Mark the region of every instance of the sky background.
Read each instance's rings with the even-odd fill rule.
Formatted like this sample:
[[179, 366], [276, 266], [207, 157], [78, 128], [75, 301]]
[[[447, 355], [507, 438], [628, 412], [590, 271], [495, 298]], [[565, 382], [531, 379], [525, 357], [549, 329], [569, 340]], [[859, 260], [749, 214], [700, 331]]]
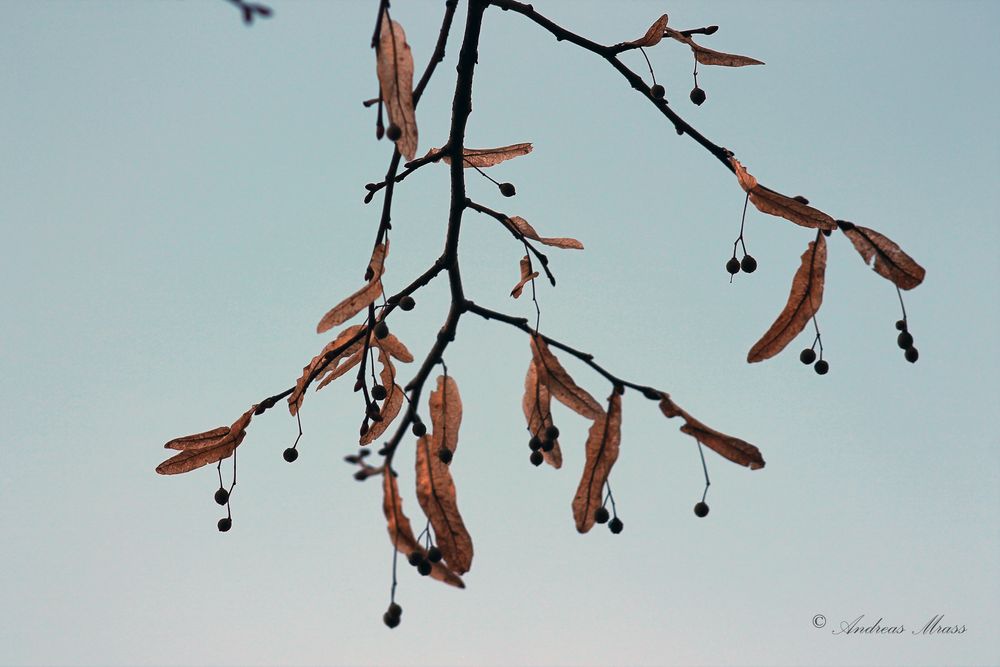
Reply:
[[[370, 40], [377, 2], [272, 2], [275, 17], [248, 29], [225, 1], [0, 1], [0, 378], [0, 665], [349, 665], [1000, 664], [1000, 511], [998, 313], [1000, 170], [997, 2], [535, 2], [535, 8], [604, 44], [637, 38], [664, 11], [676, 28], [720, 24], [705, 46], [760, 58], [764, 68], [700, 68], [707, 103], [691, 105], [691, 52], [667, 40], [648, 52], [672, 106], [711, 139], [732, 150], [762, 182], [894, 238], [928, 270], [925, 283], [905, 298], [920, 361], [909, 365], [895, 343], [899, 306], [892, 285], [872, 272], [840, 233], [832, 238], [820, 325], [831, 372], [822, 378], [797, 360], [808, 332], [775, 359], [748, 366], [745, 353], [779, 313], [811, 231], [750, 209], [745, 239], [760, 268], [729, 283], [725, 269], [745, 198], [732, 174], [668, 122], [600, 58], [563, 43], [514, 13], [487, 12], [466, 144], [479, 148], [532, 140], [535, 152], [492, 170], [518, 188], [512, 200], [469, 172], [470, 197], [530, 221], [544, 234], [580, 238], [587, 250], [549, 252], [558, 287], [540, 286], [543, 331], [588, 352], [620, 377], [661, 388], [705, 423], [760, 445], [768, 467], [751, 472], [706, 451], [712, 482], [707, 519], [692, 514], [704, 486], [696, 445], [642, 396], [625, 395], [622, 453], [611, 478], [625, 532], [576, 534], [571, 511], [588, 423], [556, 406], [566, 462], [562, 470], [531, 467], [520, 401], [529, 348], [523, 333], [467, 316], [445, 358], [465, 401], [461, 441], [452, 469], [477, 555], [462, 592], [421, 577], [401, 562], [402, 626], [389, 633], [380, 620], [388, 601], [391, 559], [377, 482], [356, 483], [341, 456], [354, 452], [361, 405], [346, 379], [305, 400], [299, 462], [282, 462], [297, 426], [282, 408], [255, 420], [240, 451], [232, 532], [218, 534], [213, 466], [173, 478], [154, 474], [170, 438], [230, 423], [250, 405], [291, 385], [328, 338], [313, 333], [320, 315], [361, 283], [381, 204], [363, 205], [363, 184], [384, 175], [392, 145], [374, 140], [374, 112], [359, 103], [378, 92]], [[386, 287], [394, 292], [430, 264], [442, 248], [448, 196], [447, 169], [432, 164], [397, 189]], [[483, 305], [529, 316], [531, 301], [509, 299], [523, 250], [490, 218], [467, 214], [461, 247], [466, 293]], [[442, 63], [418, 109], [421, 154], [446, 138], [464, 2]], [[415, 311], [393, 313], [391, 327], [421, 360], [447, 312], [447, 285], [441, 281], [419, 292]], [[421, 72], [433, 46], [444, 3], [394, 2]], [[861, 616], [908, 628], [904, 636], [834, 636], [832, 628]], [[409, 439], [398, 460], [407, 512], [418, 526]], [[911, 636], [936, 614], [968, 631], [958, 636]], [[600, 400], [608, 384], [564, 355], [564, 365]], [[641, 55], [629, 53], [625, 61], [644, 74]]]

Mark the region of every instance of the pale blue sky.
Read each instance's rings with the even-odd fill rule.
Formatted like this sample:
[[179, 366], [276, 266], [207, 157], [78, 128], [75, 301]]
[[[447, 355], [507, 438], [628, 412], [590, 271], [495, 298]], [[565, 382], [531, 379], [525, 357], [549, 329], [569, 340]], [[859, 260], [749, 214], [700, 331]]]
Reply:
[[[921, 361], [910, 366], [895, 345], [896, 295], [839, 234], [831, 238], [825, 302], [818, 316], [832, 371], [821, 378], [796, 359], [807, 333], [778, 358], [748, 366], [745, 353], [783, 307], [791, 277], [812, 232], [750, 210], [746, 241], [760, 268], [730, 284], [723, 267], [738, 231], [743, 194], [731, 173], [667, 122], [599, 58], [556, 40], [518, 15], [491, 10], [485, 20], [468, 144], [478, 148], [533, 140], [535, 152], [494, 169], [519, 190], [512, 200], [470, 173], [470, 196], [532, 222], [543, 234], [579, 237], [585, 252], [550, 252], [559, 287], [540, 289], [544, 331], [585, 350], [622, 377], [660, 387], [703, 421], [759, 444], [769, 465], [752, 473], [709, 453], [711, 515], [700, 521], [691, 512], [703, 486], [696, 446], [644, 398], [625, 396], [622, 453], [611, 479], [626, 531], [577, 535], [570, 511], [587, 423], [557, 407], [567, 463], [561, 471], [530, 466], [519, 399], [529, 351], [521, 332], [468, 317], [446, 357], [467, 406], [453, 473], [477, 555], [463, 592], [401, 570], [402, 625], [391, 633], [382, 625], [392, 561], [376, 483], [357, 484], [340, 457], [354, 451], [359, 405], [347, 382], [306, 399], [300, 461], [285, 465], [280, 453], [294, 438], [296, 422], [280, 409], [255, 422], [242, 448], [232, 532], [218, 534], [214, 468], [166, 479], [153, 473], [167, 439], [227, 423], [253, 403], [290, 385], [327, 339], [313, 333], [321, 313], [358, 285], [378, 219], [378, 204], [362, 205], [363, 184], [384, 174], [391, 146], [374, 141], [374, 114], [359, 103], [377, 92], [370, 41], [376, 2], [273, 2], [275, 17], [248, 30], [221, 0], [84, 2], [0, 1], [0, 310], [0, 433], [0, 665], [726, 664], [1000, 664], [1000, 497], [997, 279], [1000, 275], [997, 2], [533, 2], [537, 10], [607, 44], [637, 37], [664, 11], [676, 27], [722, 26], [704, 45], [764, 59], [765, 68], [700, 68], [705, 105], [689, 104], [691, 56], [680, 44], [664, 42], [649, 53], [673, 107], [711, 139], [733, 150], [762, 182], [894, 238], [927, 268], [926, 283], [905, 297]], [[446, 169], [429, 165], [398, 189], [387, 286], [399, 288], [431, 262], [442, 246], [448, 194]], [[522, 249], [490, 219], [468, 214], [461, 249], [468, 296], [485, 305], [527, 316], [532, 304], [508, 298]], [[422, 153], [446, 136], [463, 2], [447, 55], [418, 110]], [[393, 329], [421, 359], [447, 310], [443, 282], [418, 293], [415, 311], [393, 315]], [[959, 637], [838, 637], [830, 628], [860, 615], [918, 629], [937, 613], [968, 630]], [[396, 1], [420, 70], [433, 47], [444, 2]], [[408, 445], [398, 459], [410, 518], [417, 516]], [[602, 399], [610, 387], [566, 358], [577, 380]], [[817, 613], [832, 626], [811, 627]]]

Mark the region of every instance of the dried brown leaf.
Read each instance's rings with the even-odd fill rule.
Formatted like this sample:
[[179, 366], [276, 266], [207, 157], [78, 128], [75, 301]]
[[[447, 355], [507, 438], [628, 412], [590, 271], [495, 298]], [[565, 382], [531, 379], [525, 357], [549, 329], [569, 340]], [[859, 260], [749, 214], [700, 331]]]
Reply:
[[518, 232], [526, 238], [537, 241], [545, 245], [567, 249], [584, 249], [583, 243], [575, 239], [564, 237], [541, 237], [533, 227], [524, 219], [518, 216], [513, 216], [508, 219]]
[[768, 330], [750, 350], [747, 359], [751, 363], [757, 362], [773, 357], [788, 345], [802, 330], [818, 310], [822, 302], [827, 254], [825, 237], [817, 233], [817, 239], [811, 242], [801, 257], [801, 265], [794, 276], [788, 300], [783, 310]]
[[395, 382], [396, 373], [390, 357], [384, 350], [379, 349], [379, 360], [382, 365], [380, 376], [381, 383], [386, 389], [388, 393], [382, 404], [380, 412], [381, 420], [372, 423], [369, 429], [360, 437], [360, 445], [364, 446], [370, 444], [384, 433], [398, 415], [404, 400], [403, 390]]
[[851, 225], [842, 229], [867, 264], [871, 264], [874, 257], [874, 271], [904, 290], [910, 290], [921, 284], [925, 275], [925, 269], [909, 256], [894, 242], [880, 233], [865, 227]]
[[586, 446], [586, 459], [581, 479], [572, 506], [577, 530], [581, 533], [589, 532], [595, 521], [595, 512], [603, 503], [604, 486], [612, 467], [618, 458], [622, 417], [621, 410], [621, 395], [615, 391], [609, 398], [607, 414], [602, 413], [594, 422], [589, 430]]
[[730, 157], [730, 161], [740, 184], [741, 188], [749, 194], [749, 198], [756, 208], [764, 213], [784, 218], [805, 227], [829, 230], [834, 230], [837, 226], [835, 220], [829, 215], [794, 198], [786, 196], [758, 183], [757, 179], [751, 175], [735, 157]]
[[401, 136], [396, 142], [397, 149], [408, 160], [413, 160], [416, 154], [418, 136], [413, 98], [413, 84], [414, 66], [413, 57], [402, 27], [398, 22], [389, 20], [388, 15], [383, 15], [377, 52], [377, 75], [379, 80], [382, 98], [391, 124], [397, 125], [401, 131]]
[[416, 486], [417, 498], [433, 529], [437, 544], [448, 567], [459, 576], [470, 570], [473, 556], [473, 546], [471, 537], [458, 510], [455, 485], [450, 472], [450, 466], [441, 461], [433, 445], [431, 436], [426, 435], [419, 438], [416, 447]]
[[[167, 443], [164, 447], [172, 449], [183, 449], [180, 453], [161, 463], [156, 469], [157, 473], [165, 475], [185, 473], [211, 463], [215, 463], [231, 456], [246, 436], [246, 429], [250, 422], [257, 406], [255, 405], [237, 419], [229, 428], [221, 427], [203, 433], [176, 439]], [[184, 442], [193, 437], [198, 446], [183, 448]], [[215, 439], [207, 439], [209, 433], [221, 434]]]
[[643, 37], [625, 43], [636, 47], [649, 47], [654, 46], [662, 40], [668, 23], [668, 15], [664, 14], [652, 24]]
[[682, 417], [686, 422], [679, 430], [693, 437], [704, 446], [708, 447], [723, 457], [740, 465], [746, 466], [753, 470], [763, 468], [765, 464], [760, 451], [757, 447], [741, 439], [721, 433], [707, 426], [693, 417], [674, 403], [668, 395], [663, 394], [660, 404], [660, 408], [664, 415], [670, 418], [678, 416]]
[[[464, 148], [463, 157], [464, 168], [488, 168], [507, 160], [528, 154], [534, 149], [531, 142], [486, 149], [478, 149]], [[446, 164], [450, 164], [450, 157], [445, 155], [441, 158]], [[433, 149], [430, 154], [437, 151], [441, 149]]]
[[349, 356], [340, 357], [336, 363], [332, 363], [321, 373], [314, 379], [318, 382], [316, 386], [316, 391], [318, 391], [348, 372], [358, 365], [364, 356], [364, 350], [363, 343], [359, 341], [346, 350]]
[[[348, 364], [340, 364], [344, 359], [360, 350], [362, 345], [359, 341], [342, 351], [329, 362], [325, 362], [326, 355], [342, 346], [362, 329], [363, 325], [354, 325], [339, 333], [334, 340], [327, 344], [320, 353], [313, 358], [304, 368], [288, 401], [290, 413], [294, 416], [300, 408], [312, 376], [316, 369], [326, 363], [324, 371], [313, 380], [322, 378], [325, 374], [328, 378], [317, 388], [320, 388], [337, 377], [359, 361], [360, 355], [352, 363], [348, 358]], [[340, 373], [332, 378], [327, 375], [340, 369]]]
[[390, 332], [386, 337], [381, 340], [374, 338], [370, 341], [372, 345], [386, 350], [392, 357], [404, 363], [408, 363], [413, 362], [414, 358], [406, 346], [395, 336]]
[[[546, 384], [540, 379], [534, 359], [532, 357], [525, 379], [525, 391], [522, 401], [522, 407], [527, 421], [528, 429], [531, 435], [543, 440], [546, 429], [554, 424], [551, 412], [551, 394]], [[549, 452], [542, 450], [544, 460], [555, 468], [560, 468], [562, 464], [562, 453], [557, 439]]]
[[733, 67], [739, 67], [751, 65], [763, 65], [763, 62], [750, 57], [716, 51], [702, 46], [694, 42], [691, 37], [680, 32], [668, 29], [669, 36], [676, 40], [686, 44], [691, 48], [698, 63], [705, 65]]
[[353, 317], [376, 300], [382, 293], [381, 277], [384, 272], [384, 262], [387, 252], [387, 247], [384, 243], [378, 245], [374, 251], [369, 266], [370, 278], [367, 284], [335, 306], [324, 315], [317, 327], [317, 333], [323, 333]]
[[218, 427], [218, 428], [196, 434], [181, 437], [167, 442], [164, 446], [165, 448], [183, 451], [198, 449], [202, 449], [213, 446], [230, 432], [230, 427]]
[[587, 392], [578, 386], [551, 351], [545, 341], [539, 336], [532, 335], [530, 339], [534, 361], [540, 380], [546, 384], [554, 397], [562, 403], [582, 416], [589, 419], [596, 419], [604, 413], [599, 403]]
[[432, 424], [432, 436], [435, 454], [442, 446], [454, 453], [458, 443], [458, 434], [462, 417], [462, 403], [458, 388], [454, 378], [447, 376], [438, 376], [436, 389], [431, 392], [429, 399], [429, 408]]
[[530, 281], [538, 277], [540, 273], [531, 271], [531, 263], [529, 258], [526, 254], [520, 261], [520, 269], [521, 277], [519, 281], [511, 291], [511, 296], [518, 299], [522, 293], [524, 286]]
[[[391, 542], [397, 551], [407, 556], [414, 552], [418, 552], [426, 557], [426, 550], [418, 542], [415, 537], [409, 520], [403, 512], [402, 501], [394, 475], [391, 471], [383, 470], [383, 511], [387, 521], [387, 527]], [[442, 562], [432, 564], [431, 576], [447, 584], [461, 588], [465, 587], [463, 581]]]

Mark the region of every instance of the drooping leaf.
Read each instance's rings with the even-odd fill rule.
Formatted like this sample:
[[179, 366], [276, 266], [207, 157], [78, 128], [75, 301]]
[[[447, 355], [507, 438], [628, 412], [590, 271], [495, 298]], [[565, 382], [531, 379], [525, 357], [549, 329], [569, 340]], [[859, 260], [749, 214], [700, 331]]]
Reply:
[[[507, 160], [528, 154], [534, 149], [531, 142], [493, 148], [481, 149], [463, 148], [463, 162], [465, 168], [488, 168]], [[446, 164], [450, 164], [450, 157], [445, 155], [441, 158]]]
[[353, 317], [376, 300], [382, 293], [382, 286], [381, 277], [384, 272], [384, 262], [387, 252], [387, 247], [384, 243], [378, 245], [374, 251], [369, 266], [369, 273], [370, 277], [366, 285], [339, 303], [324, 315], [317, 327], [317, 333], [323, 333]]
[[614, 391], [608, 400], [608, 411], [599, 415], [590, 428], [586, 444], [586, 458], [582, 476], [572, 506], [577, 530], [581, 533], [588, 532], [595, 522], [595, 510], [602, 505], [604, 486], [612, 467], [618, 458], [622, 415], [621, 410], [621, 395]]
[[399, 127], [402, 135], [396, 142], [397, 149], [408, 160], [413, 160], [416, 154], [418, 137], [413, 98], [413, 82], [414, 66], [413, 57], [402, 27], [398, 22], [389, 20], [388, 16], [383, 14], [379, 42], [377, 48], [377, 74], [383, 99], [390, 123]]
[[[229, 428], [221, 427], [202, 433], [172, 440], [164, 446], [170, 449], [181, 449], [182, 451], [163, 462], [156, 468], [156, 472], [163, 475], [181, 474], [224, 459], [232, 455], [245, 438], [246, 430], [257, 406], [255, 405], [237, 419]], [[208, 434], [218, 434], [213, 438]]]
[[462, 401], [454, 378], [442, 375], [437, 378], [437, 388], [429, 394], [429, 410], [432, 423], [432, 437], [435, 455], [442, 446], [454, 453], [458, 443], [458, 433], [462, 417]]
[[534, 361], [540, 380], [544, 382], [556, 399], [585, 418], [596, 419], [604, 413], [599, 403], [587, 392], [578, 386], [551, 351], [545, 341], [539, 336], [531, 335], [530, 339]]
[[801, 265], [794, 276], [788, 300], [784, 308], [772, 325], [750, 350], [747, 359], [751, 363], [757, 362], [773, 357], [788, 345], [803, 329], [822, 304], [827, 254], [825, 237], [821, 234], [817, 234], [817, 239], [811, 243], [801, 257]]
[[450, 472], [450, 466], [441, 461], [434, 446], [430, 434], [419, 438], [416, 445], [416, 489], [418, 500], [433, 529], [437, 544], [448, 567], [459, 576], [470, 570], [473, 555], [473, 546], [471, 537], [458, 510], [455, 485]]
[[[426, 557], [426, 550], [418, 542], [415, 537], [409, 520], [403, 512], [402, 501], [394, 475], [391, 471], [383, 469], [383, 511], [387, 521], [387, 527], [391, 542], [396, 549], [405, 556], [409, 556], [412, 552], [418, 552]], [[460, 588], [465, 588], [463, 581], [442, 562], [433, 563], [430, 576], [447, 584]]]
[[925, 269], [909, 256], [893, 241], [872, 229], [847, 223], [841, 222], [840, 226], [864, 260], [866, 264], [871, 264], [874, 257], [874, 271], [904, 290], [910, 290], [922, 283], [925, 275]]
[[348, 356], [342, 356], [335, 362], [326, 367], [315, 379], [318, 381], [316, 385], [316, 391], [320, 390], [351, 370], [359, 364], [364, 356], [364, 350], [363, 343], [360, 341], [351, 345], [347, 350]]
[[385, 350], [394, 358], [404, 363], [408, 363], [413, 362], [414, 358], [406, 346], [393, 334], [389, 333], [386, 337], [382, 339], [372, 338], [371, 345]]
[[522, 293], [524, 285], [539, 276], [539, 272], [532, 272], [531, 267], [531, 263], [529, 258], [526, 254], [520, 261], [520, 270], [521, 276], [519, 281], [511, 291], [511, 296], [518, 299]]
[[[294, 416], [300, 408], [307, 388], [312, 380], [326, 378], [317, 388], [321, 388], [361, 360], [358, 353], [363, 347], [360, 340], [335, 355], [330, 361], [326, 360], [327, 355], [342, 347], [363, 328], [363, 325], [354, 325], [344, 330], [305, 366], [288, 401], [290, 413]], [[326, 364], [323, 372], [313, 378], [313, 373], [324, 364]], [[351, 362], [350, 355], [357, 355], [357, 359]], [[348, 363], [341, 363], [346, 359]], [[333, 377], [329, 376], [336, 373]]]
[[382, 384], [386, 389], [388, 393], [382, 404], [380, 412], [381, 420], [372, 423], [367, 431], [360, 437], [360, 445], [364, 446], [373, 442], [387, 430], [399, 413], [404, 400], [403, 390], [395, 382], [396, 373], [390, 357], [384, 349], [379, 349], [379, 360], [382, 366], [380, 373], [380, 379]]
[[508, 219], [518, 232], [528, 239], [534, 240], [549, 246], [567, 249], [584, 249], [583, 243], [575, 239], [564, 237], [541, 237], [533, 227], [524, 219], [518, 216], [513, 216]]
[[[522, 406], [527, 422], [528, 429], [532, 436], [544, 440], [545, 431], [548, 427], [553, 426], [553, 420], [551, 412], [551, 394], [546, 384], [540, 379], [534, 359], [532, 357], [525, 379], [525, 391], [522, 401]], [[541, 450], [545, 461], [557, 469], [562, 466], [562, 455], [558, 440], [554, 440], [551, 451]]]
[[721, 433], [707, 426], [693, 417], [674, 403], [667, 394], [662, 394], [660, 408], [664, 415], [670, 418], [680, 416], [685, 420], [685, 424], [679, 430], [693, 437], [704, 446], [708, 447], [723, 457], [740, 465], [746, 466], [753, 470], [763, 468], [765, 464], [760, 451], [757, 447], [741, 439]]
[[786, 196], [758, 183], [757, 179], [751, 175], [735, 157], [729, 157], [741, 187], [749, 194], [749, 198], [756, 208], [764, 213], [784, 218], [799, 225], [810, 228], [816, 228], [831, 231], [837, 227], [835, 220], [827, 214], [795, 198]]
[[652, 24], [643, 37], [625, 43], [636, 47], [649, 47], [654, 46], [662, 40], [668, 23], [668, 15], [665, 14], [660, 17]]
[[733, 67], [741, 67], [751, 65], [763, 65], [763, 62], [750, 57], [716, 51], [702, 46], [694, 42], [691, 37], [678, 31], [668, 30], [669, 37], [686, 44], [691, 48], [698, 63], [705, 65]]

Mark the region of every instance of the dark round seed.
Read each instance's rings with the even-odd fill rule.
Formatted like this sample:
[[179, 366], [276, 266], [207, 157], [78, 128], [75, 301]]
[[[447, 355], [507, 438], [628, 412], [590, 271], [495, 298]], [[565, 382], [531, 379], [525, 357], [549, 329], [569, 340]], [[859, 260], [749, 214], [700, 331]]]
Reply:
[[825, 375], [829, 370], [829, 365], [827, 361], [821, 359], [815, 363], [814, 369], [817, 374], [821, 375]]
[[896, 329], [900, 331], [906, 331], [907, 329], [907, 324], [905, 320], [897, 320], [897, 321], [895, 325]]
[[542, 441], [538, 436], [533, 436], [529, 441], [529, 448], [533, 451], [539, 450], [542, 446]]
[[530, 456], [530, 462], [535, 466], [539, 466], [543, 463], [544, 459], [543, 454], [539, 451], [533, 451]]
[[512, 183], [504, 182], [499, 185], [500, 193], [505, 197], [513, 197], [516, 193], [515, 187]]
[[740, 271], [741, 265], [740, 261], [738, 261], [735, 256], [726, 262], [726, 268], [727, 272], [734, 275]]
[[226, 517], [219, 520], [217, 524], [217, 527], [220, 532], [226, 532], [230, 530], [232, 526], [232, 522], [231, 518]]
[[387, 324], [383, 321], [380, 321], [375, 327], [373, 332], [376, 338], [377, 339], [381, 340], [388, 336], [389, 332]]
[[553, 425], [549, 425], [545, 430], [545, 439], [550, 440], [555, 440], [559, 437], [560, 433], [559, 429]]
[[694, 513], [700, 518], [707, 516], [709, 512], [709, 506], [704, 502], [698, 502], [694, 507]]
[[912, 336], [909, 332], [904, 330], [900, 332], [897, 338], [897, 345], [902, 349], [907, 349], [912, 347], [914, 341]]
[[408, 561], [410, 565], [415, 567], [424, 560], [423, 554], [418, 551], [413, 551], [408, 557]]
[[431, 575], [432, 568], [432, 564], [428, 560], [424, 559], [417, 565], [417, 569], [420, 575], [425, 576]]
[[385, 387], [381, 385], [374, 385], [372, 388], [372, 397], [376, 400], [383, 400], [387, 397], [388, 393]]
[[910, 363], [914, 363], [918, 360], [919, 356], [918, 350], [914, 347], [910, 346], [912, 347], [907, 348], [904, 354], [905, 359]]
[[555, 445], [555, 440], [543, 440], [541, 447], [542, 451], [549, 452], [553, 450]]
[[801, 362], [808, 365], [812, 364], [816, 359], [816, 355], [815, 351], [811, 348], [807, 348], [802, 350], [799, 357]]
[[402, 608], [398, 603], [392, 602], [389, 606], [386, 613], [398, 618], [401, 617], [402, 612]]
[[661, 84], [656, 84], [652, 86], [650, 91], [652, 96], [657, 99], [662, 99], [665, 94], [665, 89]]
[[434, 564], [442, 560], [442, 554], [440, 550], [437, 546], [432, 546], [428, 549], [427, 556], [427, 560]]
[[390, 628], [394, 628], [398, 626], [401, 621], [401, 617], [397, 615], [392, 614], [388, 611], [383, 614], [383, 621], [386, 626]]
[[594, 513], [594, 519], [596, 523], [601, 524], [607, 523], [610, 517], [609, 511], [604, 507], [598, 507]]
[[614, 517], [608, 524], [609, 530], [614, 534], [620, 534], [623, 529], [623, 522], [618, 517]]
[[421, 437], [425, 435], [427, 431], [425, 424], [419, 421], [415, 421], [412, 426], [411, 430], [414, 436]]
[[753, 257], [749, 255], [745, 255], [740, 263], [740, 267], [744, 273], [752, 273], [756, 270], [757, 266], [757, 261]]
[[700, 106], [706, 99], [707, 95], [704, 91], [698, 87], [696, 87], [691, 90], [690, 97], [691, 101], [696, 105]]
[[399, 306], [402, 310], [407, 311], [411, 311], [415, 307], [415, 303], [414, 299], [410, 296], [404, 296], [399, 302]]
[[386, 136], [389, 140], [393, 141], [397, 141], [401, 138], [402, 132], [400, 127], [394, 124], [390, 124], [386, 130]]
[[286, 462], [291, 463], [297, 460], [298, 454], [297, 449], [293, 448], [286, 448], [283, 453], [283, 457]]
[[215, 502], [219, 505], [226, 505], [229, 499], [229, 492], [224, 488], [220, 488], [215, 492], [214, 496]]
[[442, 447], [438, 452], [438, 456], [440, 461], [446, 464], [450, 464], [453, 458], [453, 452], [446, 447]]

